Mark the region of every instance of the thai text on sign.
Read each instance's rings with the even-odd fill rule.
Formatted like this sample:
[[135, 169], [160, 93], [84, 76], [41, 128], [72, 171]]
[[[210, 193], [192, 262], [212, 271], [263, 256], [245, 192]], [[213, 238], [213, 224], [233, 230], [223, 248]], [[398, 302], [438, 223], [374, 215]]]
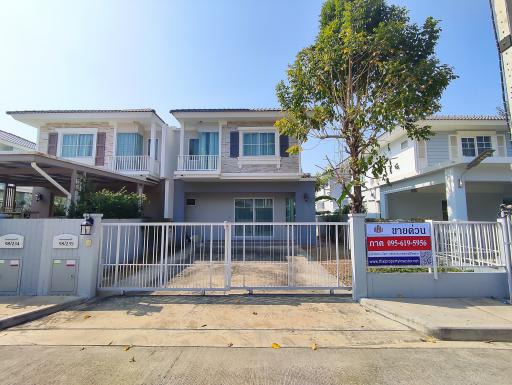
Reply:
[[371, 266], [432, 266], [432, 245], [430, 223], [370, 223], [366, 225], [367, 237], [368, 265]]

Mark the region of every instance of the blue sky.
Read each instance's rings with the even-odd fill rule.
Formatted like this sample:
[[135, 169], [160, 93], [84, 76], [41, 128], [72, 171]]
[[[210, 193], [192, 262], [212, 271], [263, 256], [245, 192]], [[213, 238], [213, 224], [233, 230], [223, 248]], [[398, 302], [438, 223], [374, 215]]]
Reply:
[[[0, 0], [0, 128], [34, 140], [36, 130], [23, 125], [4, 114], [5, 110], [33, 109], [154, 108], [169, 124], [176, 124], [167, 112], [170, 108], [217, 107], [278, 107], [275, 95], [275, 84], [284, 77], [286, 68], [300, 49], [312, 42], [316, 34], [321, 0], [46, 0]], [[414, 21], [422, 22], [429, 15], [441, 20], [443, 30], [438, 48], [438, 54], [442, 61], [453, 66], [460, 78], [452, 83], [443, 96], [443, 114], [494, 114], [501, 100], [498, 66], [488, 0], [394, 0], [389, 2], [407, 6]], [[332, 156], [335, 152], [331, 143], [306, 143], [302, 159], [305, 172], [314, 172], [326, 155]]]

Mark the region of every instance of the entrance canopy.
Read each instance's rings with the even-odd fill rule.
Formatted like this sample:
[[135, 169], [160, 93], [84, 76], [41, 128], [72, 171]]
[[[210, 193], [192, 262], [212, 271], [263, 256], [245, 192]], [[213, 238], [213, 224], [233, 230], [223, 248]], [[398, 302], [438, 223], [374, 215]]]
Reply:
[[71, 161], [60, 159], [38, 152], [26, 152], [24, 153], [4, 153], [0, 154], [0, 182], [22, 186], [41, 187], [48, 188], [59, 193], [59, 195], [68, 195], [73, 191], [77, 175], [83, 175], [100, 189], [106, 187], [110, 189], [116, 189], [126, 186], [129, 190], [133, 190], [140, 186], [153, 186], [158, 182], [137, 177], [124, 175], [99, 168]]

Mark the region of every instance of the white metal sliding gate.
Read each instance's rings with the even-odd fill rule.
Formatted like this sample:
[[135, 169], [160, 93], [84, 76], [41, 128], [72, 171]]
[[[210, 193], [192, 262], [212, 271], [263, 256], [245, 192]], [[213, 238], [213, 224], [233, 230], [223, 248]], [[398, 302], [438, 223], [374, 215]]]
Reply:
[[307, 223], [131, 223], [104, 223], [98, 281], [98, 289], [149, 290], [190, 290], [271, 289], [326, 289], [349, 288], [351, 284], [351, 267], [348, 223]]

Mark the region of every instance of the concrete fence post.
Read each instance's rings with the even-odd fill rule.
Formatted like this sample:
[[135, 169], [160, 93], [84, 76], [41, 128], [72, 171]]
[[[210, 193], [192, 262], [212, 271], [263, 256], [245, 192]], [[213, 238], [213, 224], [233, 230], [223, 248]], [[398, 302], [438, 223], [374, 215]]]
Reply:
[[508, 216], [497, 218], [497, 222], [499, 223], [502, 233], [500, 249], [505, 260], [506, 267], [507, 271], [508, 287], [509, 291], [509, 302], [512, 302], [512, 272], [511, 249], [511, 236], [510, 232], [511, 228], [510, 217]]
[[349, 214], [350, 245], [352, 268], [352, 295], [354, 300], [357, 300], [368, 297], [367, 281], [366, 234], [365, 224], [366, 214]]
[[102, 220], [103, 214], [90, 214], [90, 217], [93, 218], [94, 222], [91, 235], [80, 235], [79, 248], [80, 246], [80, 261], [77, 290], [77, 295], [84, 297], [91, 298], [96, 296], [99, 263], [100, 259], [101, 243], [102, 234], [103, 230], [102, 225]]

